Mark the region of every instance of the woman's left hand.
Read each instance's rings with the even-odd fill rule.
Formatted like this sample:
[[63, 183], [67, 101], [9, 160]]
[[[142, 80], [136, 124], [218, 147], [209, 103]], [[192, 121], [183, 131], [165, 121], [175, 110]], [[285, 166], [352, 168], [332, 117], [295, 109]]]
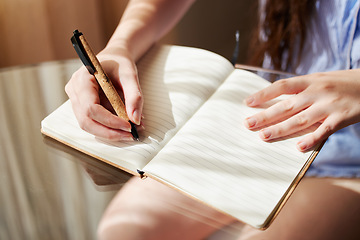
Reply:
[[245, 119], [245, 126], [250, 130], [260, 129], [260, 136], [264, 141], [275, 140], [281, 137], [287, 136], [305, 129], [315, 124], [319, 124], [316, 130], [299, 141], [296, 145], [300, 151], [304, 151], [308, 150], [316, 145], [336, 131], [347, 126], [360, 121], [360, 69], [346, 70], [323, 73], [318, 73], [290, 78], [277, 81], [268, 87], [248, 97], [246, 100], [247, 105], [251, 107], [255, 107], [279, 96], [285, 94], [296, 94], [289, 98], [277, 103], [263, 111]]

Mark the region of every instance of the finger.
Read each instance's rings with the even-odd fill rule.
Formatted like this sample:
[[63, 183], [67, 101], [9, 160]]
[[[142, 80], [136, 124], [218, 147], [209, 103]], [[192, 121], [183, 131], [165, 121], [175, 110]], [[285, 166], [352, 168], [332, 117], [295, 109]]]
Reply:
[[[81, 106], [77, 105], [73, 105], [74, 113], [76, 118], [77, 118], [80, 128], [89, 133], [102, 138], [115, 141], [119, 141], [123, 140], [125, 141], [132, 140], [132, 136], [131, 133], [118, 129], [110, 128], [96, 121], [89, 116], [90, 111], [84, 110]], [[107, 110], [104, 111], [108, 112]]]
[[306, 136], [297, 143], [297, 146], [298, 150], [304, 152], [315, 147], [318, 143], [319, 144], [326, 139], [337, 130], [336, 126], [337, 126], [330, 116], [329, 118], [325, 119], [324, 121], [313, 133]]
[[129, 123], [125, 120], [113, 114], [106, 109], [102, 106], [98, 104], [90, 104], [88, 108], [88, 117], [93, 120], [109, 128], [121, 130], [128, 132], [131, 132], [131, 127]]
[[99, 90], [99, 86], [96, 81], [95, 77], [88, 72], [85, 67], [81, 67], [78, 71], [74, 73], [69, 81], [65, 87], [65, 91], [69, 97], [73, 105], [80, 105], [86, 103], [99, 103], [99, 98], [98, 94]]
[[308, 85], [306, 81], [304, 81], [303, 77], [293, 77], [295, 78], [291, 78], [279, 80], [275, 82], [269, 86], [250, 96], [245, 100], [245, 103], [249, 106], [254, 107], [259, 105], [268, 101], [284, 94], [295, 94], [300, 92], [304, 90], [307, 86]]
[[260, 138], [266, 141], [277, 139], [283, 137], [289, 136], [296, 133], [306, 129], [318, 122], [323, 120], [326, 117], [324, 112], [320, 111], [316, 107], [311, 107], [303, 111], [284, 121], [269, 127], [263, 129], [259, 132]]
[[290, 98], [279, 102], [275, 104], [263, 111], [256, 114], [245, 119], [244, 124], [248, 129], [257, 129], [263, 127], [267, 125], [277, 123], [275, 122], [281, 121], [288, 118], [293, 115], [307, 108], [312, 104], [311, 100], [300, 95], [296, 95]]
[[114, 141], [132, 141], [134, 140], [131, 133], [116, 129], [109, 128], [89, 118], [86, 119], [86, 120], [79, 122], [81, 128], [87, 132], [94, 135], [94, 136], [102, 138], [107, 140]]
[[140, 125], [142, 114], [143, 102], [143, 98], [138, 77], [137, 71], [135, 65], [132, 64], [125, 69], [126, 70], [121, 69], [119, 73], [120, 78], [120, 82], [124, 93], [124, 97], [126, 106], [126, 110], [131, 121], [138, 125]]

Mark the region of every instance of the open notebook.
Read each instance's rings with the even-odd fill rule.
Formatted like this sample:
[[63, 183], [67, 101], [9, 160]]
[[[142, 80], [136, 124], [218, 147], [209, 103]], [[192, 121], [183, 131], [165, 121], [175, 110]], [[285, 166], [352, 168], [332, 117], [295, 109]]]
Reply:
[[66, 102], [42, 121], [42, 132], [46, 135], [119, 168], [135, 175], [139, 172], [165, 183], [198, 200], [257, 228], [266, 228], [277, 214], [309, 166], [318, 151], [302, 153], [295, 148], [298, 137], [270, 143], [264, 142], [258, 137], [258, 133], [247, 130], [243, 125], [244, 118], [262, 110], [248, 107], [242, 102], [247, 96], [269, 85], [267, 81], [252, 73], [235, 68], [224, 58], [211, 52], [194, 48], [175, 46], [157, 46], [147, 53], [138, 64], [139, 76], [145, 101], [144, 111], [146, 131], [140, 132], [140, 142], [105, 142], [80, 129], [72, 110], [70, 102]]

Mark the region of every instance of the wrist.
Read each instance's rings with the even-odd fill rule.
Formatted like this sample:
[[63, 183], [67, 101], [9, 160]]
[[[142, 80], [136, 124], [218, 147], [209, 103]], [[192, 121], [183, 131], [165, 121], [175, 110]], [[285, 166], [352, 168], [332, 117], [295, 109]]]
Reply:
[[118, 56], [126, 56], [132, 60], [133, 62], [134, 60], [134, 53], [133, 55], [128, 45], [125, 41], [116, 40], [118, 41], [109, 41], [109, 42], [104, 49], [99, 52], [98, 56], [101, 58], [106, 58], [109, 56], [113, 56], [111, 57]]

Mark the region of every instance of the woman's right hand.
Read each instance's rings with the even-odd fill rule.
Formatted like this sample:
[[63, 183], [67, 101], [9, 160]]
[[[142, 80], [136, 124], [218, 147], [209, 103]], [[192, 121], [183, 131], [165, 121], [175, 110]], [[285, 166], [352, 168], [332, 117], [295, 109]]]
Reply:
[[[73, 110], [81, 128], [86, 131], [98, 137], [114, 141], [132, 141], [131, 128], [130, 124], [125, 120], [119, 117], [114, 114], [112, 108], [106, 98], [93, 75], [90, 74], [84, 66], [74, 73], [65, 87], [65, 90], [71, 101]], [[138, 130], [142, 129], [141, 121], [142, 115], [143, 99], [138, 78], [136, 66], [129, 52], [124, 48], [114, 48], [108, 47], [98, 54], [97, 56], [104, 70], [121, 96], [123, 96], [126, 109], [129, 119], [137, 125], [141, 125]]]

